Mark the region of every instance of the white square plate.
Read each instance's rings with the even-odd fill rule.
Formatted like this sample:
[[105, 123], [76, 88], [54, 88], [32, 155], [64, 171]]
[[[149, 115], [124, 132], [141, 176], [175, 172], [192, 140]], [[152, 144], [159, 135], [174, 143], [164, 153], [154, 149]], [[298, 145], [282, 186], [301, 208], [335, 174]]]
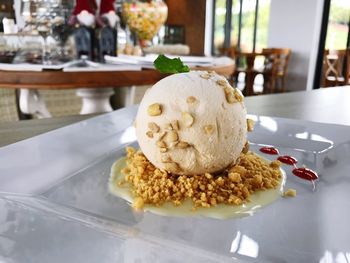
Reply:
[[[114, 255], [115, 262], [171, 262], [230, 262], [234, 261], [263, 262], [350, 262], [350, 175], [350, 127], [324, 124], [278, 118], [251, 116], [257, 120], [254, 132], [249, 134], [252, 150], [258, 152], [260, 145], [272, 145], [278, 148], [281, 154], [291, 155], [297, 158], [300, 166], [304, 165], [318, 172], [319, 178], [314, 192], [310, 183], [292, 175], [290, 167], [284, 166], [287, 173], [286, 187], [297, 189], [297, 198], [280, 199], [251, 216], [239, 219], [220, 220], [198, 217], [179, 218], [175, 217], [165, 217], [149, 213], [135, 213], [125, 201], [109, 194], [107, 190], [107, 184], [110, 168], [114, 161], [123, 155], [125, 146], [131, 144], [137, 146], [132, 124], [137, 108], [130, 107], [56, 130], [0, 149], [0, 262], [3, 258], [11, 262], [82, 262], [111, 262]], [[33, 261], [24, 260], [33, 257]]]

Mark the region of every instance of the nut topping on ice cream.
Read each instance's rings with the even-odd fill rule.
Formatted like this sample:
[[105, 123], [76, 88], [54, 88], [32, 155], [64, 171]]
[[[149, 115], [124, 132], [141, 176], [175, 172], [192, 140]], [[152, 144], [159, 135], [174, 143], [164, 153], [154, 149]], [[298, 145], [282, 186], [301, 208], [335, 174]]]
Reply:
[[152, 104], [149, 106], [147, 111], [150, 116], [157, 116], [161, 114], [162, 112], [162, 108], [160, 104], [156, 103], [155, 103], [153, 104]]
[[187, 97], [186, 101], [188, 102], [186, 103], [192, 104], [196, 102], [196, 98], [192, 96], [188, 96], [190, 97]]
[[189, 113], [187, 112], [183, 112], [182, 115], [182, 122], [184, 125], [184, 126], [188, 128], [191, 127], [194, 121], [194, 117]]
[[156, 123], [152, 122], [151, 121], [148, 125], [149, 128], [152, 132], [157, 133], [159, 132], [160, 128]]
[[215, 73], [211, 73], [200, 71], [194, 71], [187, 73], [175, 74], [165, 78], [154, 85], [145, 95], [140, 105], [136, 119], [137, 124], [136, 132], [140, 148], [150, 162], [159, 168], [175, 174], [202, 174], [220, 171], [236, 161], [242, 151], [246, 142], [247, 127], [246, 110], [243, 101], [243, 97], [240, 91], [231, 87], [226, 80]]
[[254, 127], [254, 121], [251, 119], [247, 119], [247, 128], [248, 132], [249, 132], [253, 131]]
[[208, 133], [208, 135], [213, 133], [215, 128], [215, 126], [213, 125], [206, 125], [205, 127], [204, 125], [204, 130], [207, 135]]

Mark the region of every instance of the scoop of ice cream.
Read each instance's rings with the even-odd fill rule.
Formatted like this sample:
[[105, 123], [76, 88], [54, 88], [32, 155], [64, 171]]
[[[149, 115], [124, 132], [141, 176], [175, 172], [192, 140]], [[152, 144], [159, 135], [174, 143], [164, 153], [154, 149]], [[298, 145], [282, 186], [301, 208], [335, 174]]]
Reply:
[[136, 118], [136, 134], [141, 149], [150, 162], [159, 168], [175, 174], [199, 174], [216, 172], [225, 168], [231, 163], [236, 161], [245, 145], [247, 132], [246, 111], [243, 101], [243, 97], [240, 91], [231, 87], [225, 79], [215, 73], [210, 73], [203, 71], [191, 71], [193, 72], [172, 75], [161, 80], [148, 90], [142, 100]]

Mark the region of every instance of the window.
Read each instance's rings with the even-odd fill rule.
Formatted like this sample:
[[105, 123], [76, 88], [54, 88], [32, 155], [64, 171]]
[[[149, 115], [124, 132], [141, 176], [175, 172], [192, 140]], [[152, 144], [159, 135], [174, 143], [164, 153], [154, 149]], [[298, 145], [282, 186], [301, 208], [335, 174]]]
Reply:
[[213, 54], [220, 54], [220, 48], [225, 47], [233, 46], [240, 50], [248, 52], [256, 51], [260, 51], [267, 46], [268, 23], [270, 7], [270, 0], [214, 0], [214, 23], [213, 46]]
[[[347, 58], [345, 49], [350, 49], [350, 2], [347, 0], [325, 0], [324, 4], [321, 27], [320, 38], [315, 71], [315, 76], [313, 85], [313, 89], [317, 89], [323, 86], [335, 86], [347, 84], [347, 78], [349, 71]], [[326, 53], [325, 50], [329, 50]]]
[[226, 7], [226, 0], [215, 0], [214, 3], [215, 8], [214, 9], [214, 34], [213, 41], [214, 53], [219, 53], [220, 46], [221, 47], [223, 47], [224, 43], [225, 33], [224, 31], [225, 27]]
[[346, 0], [332, 0], [331, 2], [327, 30], [326, 42], [325, 49], [335, 50], [344, 49], [349, 45], [348, 41], [349, 35], [350, 1]]

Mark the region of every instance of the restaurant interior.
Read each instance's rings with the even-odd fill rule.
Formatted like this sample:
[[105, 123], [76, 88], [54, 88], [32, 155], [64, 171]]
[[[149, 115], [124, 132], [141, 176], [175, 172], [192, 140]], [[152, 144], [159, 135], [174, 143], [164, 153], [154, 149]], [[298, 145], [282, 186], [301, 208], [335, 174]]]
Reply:
[[[170, 255], [178, 262], [345, 262], [350, 262], [349, 200], [350, 112], [350, 1], [345, 0], [0, 0], [0, 262], [168, 262]], [[166, 217], [148, 212], [144, 215], [128, 212], [126, 207], [108, 206], [112, 199], [94, 188], [105, 184], [90, 178], [93, 173], [103, 176], [110, 173], [102, 167], [127, 146], [136, 144], [133, 126], [142, 151], [143, 146], [137, 130], [141, 127], [136, 111], [153, 95], [165, 105], [168, 100], [162, 91], [152, 92], [173, 76], [198, 72], [203, 80], [218, 78], [216, 84], [225, 86], [223, 96], [230, 103], [244, 100], [243, 108], [255, 124], [254, 131], [248, 137], [251, 149], [288, 165], [286, 185], [291, 187], [283, 196], [295, 196], [296, 201], [285, 211], [280, 201], [269, 205], [256, 215], [237, 220], [187, 219], [183, 224], [178, 218], [169, 217], [173, 227], [167, 225]], [[182, 107], [178, 94], [187, 94], [175, 80], [168, 83], [177, 87], [166, 95], [173, 98], [170, 109], [155, 103], [148, 107], [148, 115], [157, 116]], [[192, 147], [190, 143], [180, 141], [175, 131], [201, 123], [200, 113], [182, 113], [183, 124], [168, 124], [167, 133], [175, 134], [175, 147]], [[41, 222], [51, 222], [65, 234], [58, 234], [56, 245], [63, 242], [61, 254], [52, 246], [44, 243], [32, 245], [30, 240], [52, 234], [53, 229]], [[217, 105], [208, 88], [200, 95], [214, 101], [203, 109], [209, 118]], [[177, 171], [192, 157], [185, 154], [179, 163], [161, 160]], [[151, 122], [146, 136], [152, 139], [162, 128]], [[37, 220], [32, 232], [25, 230], [27, 213]], [[18, 232], [1, 227], [13, 223], [9, 213], [18, 219]], [[160, 136], [157, 144], [162, 154], [171, 152]], [[107, 232], [124, 240], [119, 244], [104, 236]], [[211, 243], [199, 232], [208, 230], [215, 243]], [[219, 130], [220, 116], [216, 118], [218, 138], [224, 129]], [[86, 238], [105, 246], [89, 246]], [[43, 211], [58, 215], [47, 218], [42, 215]], [[223, 121], [228, 123], [237, 115], [230, 115]], [[193, 136], [205, 142], [199, 131]], [[207, 125], [204, 132], [212, 133], [211, 125]], [[195, 97], [187, 97], [187, 103], [193, 103]], [[114, 247], [116, 261], [111, 260]], [[247, 121], [248, 131], [254, 130]], [[278, 224], [283, 219], [287, 227]], [[39, 253], [44, 246], [47, 252]], [[94, 229], [101, 232], [98, 237]]]
[[[160, 77], [135, 79], [126, 83], [118, 77], [115, 78], [101, 72], [122, 72], [141, 70], [144, 65], [138, 60], [140, 68], [130, 68], [141, 56], [164, 53], [175, 56], [191, 56], [193, 65], [203, 67], [200, 63], [207, 63], [210, 67], [217, 63], [222, 67], [222, 73], [247, 96], [260, 96], [277, 93], [288, 93], [348, 85], [350, 73], [349, 58], [349, 20], [350, 8], [347, 2], [342, 0], [322, 1], [312, 0], [306, 4], [300, 1], [247, 0], [167, 1], [159, 3], [155, 0], [155, 6], [140, 14], [141, 20], [132, 17], [133, 7], [124, 5], [124, 1], [84, 1], [78, 2], [61, 0], [53, 1], [2, 0], [0, 8], [0, 80], [0, 120], [5, 121], [16, 121], [28, 119], [57, 117], [84, 114], [96, 114], [139, 103], [147, 87], [155, 83]], [[89, 96], [102, 96], [111, 102], [99, 109], [89, 104]], [[89, 72], [100, 73], [89, 81], [83, 76]], [[147, 15], [153, 16], [153, 9], [158, 10], [157, 18], [147, 21]], [[210, 61], [210, 59], [227, 57], [232, 61]], [[76, 72], [77, 79], [70, 81], [74, 74], [60, 74], [67, 71]], [[119, 56], [133, 61], [113, 60]], [[200, 60], [199, 56], [207, 57], [208, 61]]]

